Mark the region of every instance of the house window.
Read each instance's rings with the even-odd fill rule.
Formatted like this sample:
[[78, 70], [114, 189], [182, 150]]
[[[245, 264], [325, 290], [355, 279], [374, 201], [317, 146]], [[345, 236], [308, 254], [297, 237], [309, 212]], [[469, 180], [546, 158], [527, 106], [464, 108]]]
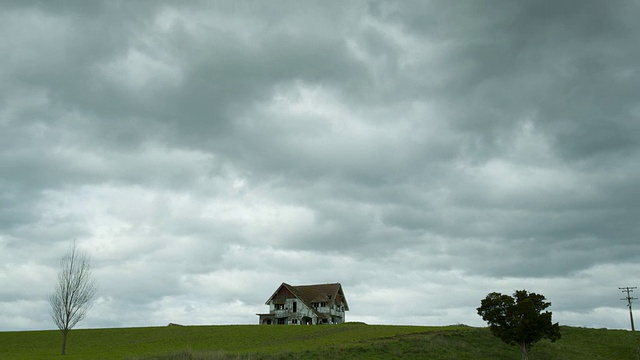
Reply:
[[278, 324], [282, 325], [286, 324], [285, 323], [286, 318], [278, 318]]
[[294, 301], [292, 307], [292, 312], [296, 313], [297, 311], [297, 302]]
[[291, 322], [291, 324], [298, 324], [298, 320], [296, 319], [292, 319]]
[[275, 310], [284, 310], [284, 304], [275, 304]]

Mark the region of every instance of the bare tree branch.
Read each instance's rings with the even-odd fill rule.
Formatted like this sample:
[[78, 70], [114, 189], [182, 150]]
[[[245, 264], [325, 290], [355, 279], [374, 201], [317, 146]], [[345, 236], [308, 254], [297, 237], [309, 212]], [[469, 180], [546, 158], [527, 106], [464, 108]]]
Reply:
[[51, 316], [55, 324], [63, 334], [62, 351], [63, 356], [66, 351], [66, 343], [68, 332], [77, 324], [85, 318], [87, 312], [91, 305], [97, 291], [97, 285], [91, 276], [91, 268], [89, 258], [87, 254], [78, 250], [75, 239], [71, 249], [61, 260], [60, 263], [61, 268], [57, 280], [58, 280], [53, 293], [49, 297], [49, 302], [51, 306]]

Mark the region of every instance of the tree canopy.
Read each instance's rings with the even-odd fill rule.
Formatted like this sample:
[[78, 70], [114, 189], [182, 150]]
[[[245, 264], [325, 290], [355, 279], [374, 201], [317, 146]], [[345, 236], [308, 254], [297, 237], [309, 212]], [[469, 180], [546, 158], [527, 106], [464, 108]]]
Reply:
[[561, 338], [559, 323], [552, 324], [552, 313], [544, 310], [551, 306], [544, 296], [536, 293], [530, 293], [525, 290], [518, 290], [511, 296], [495, 292], [490, 293], [481, 302], [481, 306], [476, 309], [478, 313], [489, 325], [491, 333], [506, 343], [519, 346], [522, 354], [522, 359], [528, 359], [528, 352], [531, 346], [543, 338], [549, 339], [553, 342]]

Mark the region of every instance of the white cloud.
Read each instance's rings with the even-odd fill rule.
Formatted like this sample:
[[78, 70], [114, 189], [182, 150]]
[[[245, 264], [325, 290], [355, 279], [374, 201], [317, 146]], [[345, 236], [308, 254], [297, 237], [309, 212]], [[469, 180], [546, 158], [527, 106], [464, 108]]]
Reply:
[[120, 86], [125, 88], [129, 96], [152, 100], [154, 94], [154, 90], [158, 88], [179, 87], [183, 81], [183, 77], [179, 64], [172, 63], [172, 59], [165, 59], [159, 58], [157, 52], [162, 57], [162, 52], [155, 50], [148, 53], [135, 48], [131, 48], [124, 57], [115, 60], [110, 63], [103, 65], [99, 70], [102, 76], [102, 81], [114, 82], [116, 86]]

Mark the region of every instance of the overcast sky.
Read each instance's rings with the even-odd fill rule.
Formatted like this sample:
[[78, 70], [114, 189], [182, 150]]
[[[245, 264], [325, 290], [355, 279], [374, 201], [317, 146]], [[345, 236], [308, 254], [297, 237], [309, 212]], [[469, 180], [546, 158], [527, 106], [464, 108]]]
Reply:
[[346, 1], [291, 2], [31, 1], [16, 0], [0, 4], [0, 330], [53, 329], [47, 297], [53, 290], [60, 259], [75, 240], [91, 256], [94, 276], [100, 287], [95, 303], [81, 327], [119, 327], [182, 324], [256, 324], [268, 298], [283, 281], [293, 285], [341, 282], [350, 308], [346, 320], [378, 324], [485, 325], [475, 310], [488, 292], [512, 293], [518, 288], [540, 293], [552, 302], [553, 320], [566, 325], [628, 329], [630, 315], [618, 286], [640, 286], [640, 1]]

